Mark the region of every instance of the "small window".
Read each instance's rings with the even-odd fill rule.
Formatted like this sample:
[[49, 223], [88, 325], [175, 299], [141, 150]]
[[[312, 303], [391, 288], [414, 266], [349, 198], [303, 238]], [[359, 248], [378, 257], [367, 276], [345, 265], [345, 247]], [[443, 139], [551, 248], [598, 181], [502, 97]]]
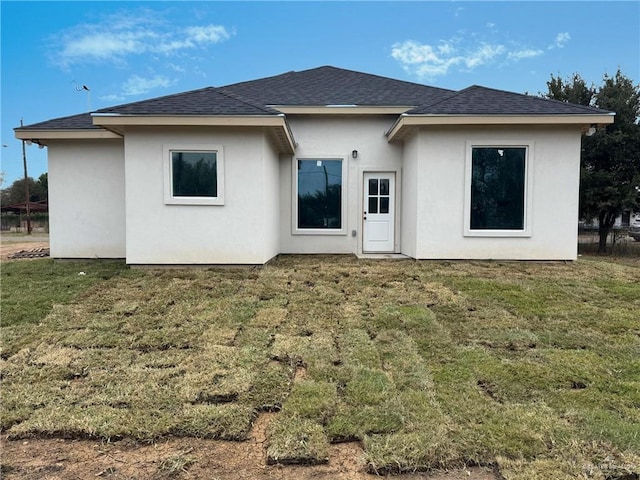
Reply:
[[217, 197], [217, 152], [213, 151], [193, 152], [171, 151], [172, 171], [172, 192], [174, 197]]
[[471, 146], [467, 169], [467, 197], [465, 217], [465, 235], [474, 236], [530, 236], [530, 229], [527, 223], [527, 211], [530, 200], [527, 196], [528, 169], [530, 169], [529, 146]]
[[296, 178], [296, 194], [297, 198], [296, 207], [296, 230], [301, 233], [344, 233], [344, 208], [345, 204], [343, 196], [344, 168], [344, 159], [297, 159], [296, 164], [297, 169]]
[[223, 160], [222, 147], [210, 145], [205, 148], [187, 148], [176, 146], [165, 146], [165, 199], [165, 203], [170, 204], [215, 205], [223, 205]]

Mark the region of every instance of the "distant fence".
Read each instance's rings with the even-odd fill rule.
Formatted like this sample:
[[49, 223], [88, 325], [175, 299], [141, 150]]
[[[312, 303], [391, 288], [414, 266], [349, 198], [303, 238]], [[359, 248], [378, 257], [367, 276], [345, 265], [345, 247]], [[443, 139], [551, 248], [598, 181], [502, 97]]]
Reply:
[[[3, 212], [0, 216], [0, 230], [4, 232], [8, 232], [27, 233], [27, 222], [26, 215], [7, 212]], [[37, 212], [39, 213], [32, 213], [31, 218], [32, 232], [41, 233], [49, 233], [49, 217], [48, 213]]]
[[[628, 227], [617, 227], [611, 230], [607, 239], [607, 253], [616, 256], [640, 256], [640, 242], [636, 241], [628, 235]], [[578, 238], [578, 253], [591, 254], [597, 253], [599, 244], [599, 234], [597, 228], [580, 228]]]

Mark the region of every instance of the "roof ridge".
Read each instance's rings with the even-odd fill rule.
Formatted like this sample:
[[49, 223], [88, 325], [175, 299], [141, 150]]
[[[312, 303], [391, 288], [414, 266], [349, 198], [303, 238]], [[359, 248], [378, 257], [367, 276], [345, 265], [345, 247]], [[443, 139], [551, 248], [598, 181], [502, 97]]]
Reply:
[[597, 110], [603, 112], [607, 112], [607, 110], [602, 109], [598, 107], [592, 106], [588, 106], [576, 103], [569, 102], [540, 96], [521, 93], [504, 90], [492, 87], [487, 87], [479, 85], [473, 85], [465, 89], [477, 88], [487, 90], [514, 95], [520, 96], [524, 98], [527, 98], [533, 101], [538, 101], [549, 102], [577, 107], [587, 110], [592, 111]]
[[334, 71], [339, 71], [351, 73], [369, 77], [374, 77], [382, 80], [398, 82], [423, 88], [429, 88], [434, 90], [438, 90], [446, 92], [454, 92], [454, 90], [424, 84], [375, 74], [329, 65], [320, 66], [297, 71], [293, 70], [279, 74], [269, 76], [230, 84], [219, 87], [222, 88], [234, 87], [279, 77], [286, 77], [298, 74], [302, 74], [317, 71], [326, 70], [330, 69]]
[[390, 80], [407, 84], [434, 89], [450, 92], [455, 92], [455, 90], [448, 89], [424, 84], [390, 77], [386, 77], [381, 75], [349, 69], [344, 68], [340, 67], [336, 67], [331, 65], [327, 65], [318, 67], [311, 69], [303, 70], [306, 71], [316, 70], [324, 68], [329, 68], [334, 70], [338, 70], [367, 76], [374, 77], [385, 80]]
[[224, 90], [225, 87], [215, 87], [216, 92], [227, 97], [263, 111], [270, 114], [279, 114], [282, 113], [266, 105], [261, 104], [257, 103], [253, 103], [236, 94], [233, 94]]
[[447, 102], [456, 97], [473, 90], [490, 91], [508, 95], [516, 96], [531, 102], [538, 102], [553, 103], [571, 106], [591, 113], [596, 112], [605, 112], [612, 113], [610, 111], [593, 106], [587, 106], [569, 102], [516, 92], [490, 87], [486, 87], [481, 85], [473, 84], [452, 94], [439, 99], [429, 104], [424, 104], [417, 107], [406, 113], [411, 114], [411, 111], [421, 109], [429, 108]]
[[477, 85], [467, 87], [461, 90], [456, 91], [452, 91], [450, 95], [438, 99], [431, 103], [422, 104], [418, 106], [406, 113], [410, 114], [412, 110], [414, 110], [431, 107], [435, 106], [441, 103], [449, 100], [455, 97], [476, 86]]

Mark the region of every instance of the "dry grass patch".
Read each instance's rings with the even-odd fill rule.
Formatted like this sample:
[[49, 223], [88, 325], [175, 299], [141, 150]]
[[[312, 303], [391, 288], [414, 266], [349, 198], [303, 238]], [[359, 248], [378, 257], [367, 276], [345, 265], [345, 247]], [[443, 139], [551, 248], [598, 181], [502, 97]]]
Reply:
[[305, 464], [309, 465], [327, 463], [329, 456], [329, 444], [322, 426], [312, 420], [293, 416], [293, 417], [280, 414], [269, 426], [267, 433], [267, 462], [285, 464]]
[[[390, 473], [453, 468], [465, 465], [496, 465], [504, 478], [626, 478], [619, 472], [640, 476], [640, 335], [640, 270], [637, 265], [589, 258], [571, 264], [524, 262], [375, 262], [346, 257], [283, 256], [260, 269], [125, 270], [109, 266], [104, 274], [92, 273], [93, 283], [81, 284], [74, 269], [59, 269], [47, 260], [3, 270], [3, 351], [0, 361], [1, 428], [12, 438], [43, 436], [121, 438], [150, 441], [169, 435], [244, 440], [259, 410], [277, 411], [268, 429], [266, 445], [269, 462], [313, 464], [327, 462], [330, 442], [356, 440], [362, 443], [369, 472]], [[47, 309], [33, 310], [14, 295], [39, 272], [53, 284], [43, 302]], [[182, 457], [168, 462], [159, 474], [183, 475]], [[72, 267], [90, 271], [91, 263]], [[293, 375], [304, 366], [305, 376]]]

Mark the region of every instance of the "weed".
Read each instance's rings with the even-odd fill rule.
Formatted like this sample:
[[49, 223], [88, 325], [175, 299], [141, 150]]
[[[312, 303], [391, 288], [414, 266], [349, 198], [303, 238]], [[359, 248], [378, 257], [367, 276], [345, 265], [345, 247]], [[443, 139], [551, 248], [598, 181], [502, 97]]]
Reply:
[[163, 474], [170, 477], [174, 477], [187, 472], [190, 466], [196, 463], [195, 459], [188, 456], [189, 450], [184, 452], [181, 452], [166, 458], [161, 461], [157, 469]]

